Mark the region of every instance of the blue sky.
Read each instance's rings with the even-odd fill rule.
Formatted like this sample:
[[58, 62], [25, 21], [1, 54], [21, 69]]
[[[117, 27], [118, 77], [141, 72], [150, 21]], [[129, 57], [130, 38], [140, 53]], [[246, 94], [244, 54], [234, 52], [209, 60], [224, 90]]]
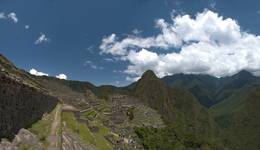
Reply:
[[[216, 71], [216, 68], [209, 68], [204, 64], [195, 67], [195, 71], [185, 66], [186, 70], [173, 68], [166, 70], [155, 63], [160, 62], [164, 63], [166, 58], [160, 55], [180, 51], [185, 46], [170, 46], [166, 48], [158, 45], [145, 47], [147, 49], [142, 51], [143, 47], [136, 44], [132, 51], [127, 48], [127, 54], [120, 55], [100, 49], [103, 40], [116, 33], [116, 40], [120, 43], [125, 39], [133, 37], [154, 37], [161, 33], [161, 30], [155, 27], [157, 21], [161, 18], [166, 22], [174, 26], [171, 17], [188, 14], [190, 17], [194, 17], [199, 13], [206, 15], [205, 9], [225, 19], [230, 18], [235, 21], [240, 28], [239, 34], [249, 33], [253, 35], [260, 35], [260, 1], [256, 0], [250, 0], [246, 1], [240, 0], [140, 0], [79, 0], [75, 1], [69, 0], [0, 0], [0, 13], [4, 14], [4, 18], [0, 19], [0, 52], [12, 61], [19, 67], [28, 71], [33, 68], [51, 76], [55, 76], [62, 73], [67, 75], [68, 79], [75, 80], [89, 81], [97, 85], [106, 84], [111, 84], [120, 86], [128, 84], [134, 79], [138, 78], [145, 69], [154, 69], [157, 74], [161, 77], [167, 75], [181, 72], [192, 73], [204, 73], [219, 76], [231, 75], [240, 69], [247, 69], [253, 72], [257, 72], [260, 67], [257, 65], [253, 67], [249, 67], [250, 63], [257, 64], [253, 60], [247, 61], [248, 65], [243, 62], [239, 62], [223, 70]], [[155, 57], [156, 62], [146, 62], [147, 58], [136, 64], [135, 61], [142, 59], [130, 57], [138, 55], [135, 52], [143, 56], [149, 54], [149, 59]], [[15, 13], [16, 21], [8, 14]], [[129, 66], [133, 66], [134, 72], [129, 72]], [[157, 55], [152, 55], [146, 52], [153, 52]], [[219, 72], [228, 72], [221, 75]], [[226, 32], [224, 36], [230, 36]], [[166, 64], [168, 69], [170, 64]], [[239, 67], [234, 69], [234, 65]], [[236, 47], [240, 47], [236, 45], [231, 48]]]

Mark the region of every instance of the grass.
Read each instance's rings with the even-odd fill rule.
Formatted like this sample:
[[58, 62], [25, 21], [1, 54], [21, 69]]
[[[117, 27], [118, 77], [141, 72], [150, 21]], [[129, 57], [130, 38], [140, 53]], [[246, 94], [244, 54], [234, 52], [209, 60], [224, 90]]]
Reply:
[[99, 131], [95, 133], [94, 134], [97, 144], [98, 142], [97, 147], [98, 149], [103, 150], [113, 149], [111, 144], [103, 137], [106, 135], [107, 135], [111, 134], [109, 129], [103, 125], [103, 124], [98, 121], [94, 121], [90, 123], [92, 124], [90, 125], [95, 126], [99, 128]]
[[[56, 134], [59, 138], [58, 139], [58, 146], [61, 147], [62, 145], [61, 141], [62, 143], [61, 138], [62, 140], [62, 125], [61, 118], [60, 120], [57, 131], [56, 130]], [[61, 113], [60, 114], [61, 116]]]
[[65, 121], [68, 128], [73, 132], [78, 133], [77, 121], [76, 120], [74, 117], [74, 114], [69, 112], [63, 112], [62, 115], [62, 121]]
[[57, 109], [57, 105], [56, 107], [51, 113], [47, 114], [44, 115], [42, 119], [32, 125], [28, 130], [34, 134], [39, 138], [40, 142], [42, 142], [44, 147], [47, 147], [48, 146], [48, 142], [47, 139], [50, 133], [52, 123], [54, 119], [55, 113]]
[[20, 144], [18, 148], [18, 150], [36, 150], [36, 149], [33, 145], [25, 144]]
[[96, 145], [95, 137], [93, 135], [89, 129], [85, 124], [79, 124], [79, 133], [78, 133], [81, 139], [87, 143], [91, 144], [92, 145]]
[[97, 115], [97, 112], [95, 110], [91, 109], [90, 110], [85, 112], [80, 116], [82, 119], [86, 119], [93, 118]]
[[[94, 146], [99, 150], [106, 150], [113, 149], [113, 147], [104, 137], [105, 135], [109, 135], [110, 134], [110, 130], [107, 128], [101, 123], [96, 120], [91, 122], [90, 123], [91, 126], [95, 126], [99, 128], [99, 131], [95, 133], [92, 133], [89, 129], [87, 125], [82, 123], [78, 123], [74, 116], [74, 114], [69, 112], [63, 112], [62, 115], [62, 120], [66, 122], [66, 124], [69, 129], [73, 134], [78, 136], [83, 143], [89, 145]], [[93, 110], [89, 112], [86, 112], [83, 114], [87, 115], [91, 112], [92, 114]]]
[[62, 115], [62, 120], [65, 121], [68, 128], [73, 134], [78, 135], [80, 139], [81, 139], [83, 143], [93, 145], [97, 144], [96, 143], [92, 134], [89, 130], [87, 126], [84, 124], [78, 123], [75, 118], [73, 113], [67, 112], [63, 112]]

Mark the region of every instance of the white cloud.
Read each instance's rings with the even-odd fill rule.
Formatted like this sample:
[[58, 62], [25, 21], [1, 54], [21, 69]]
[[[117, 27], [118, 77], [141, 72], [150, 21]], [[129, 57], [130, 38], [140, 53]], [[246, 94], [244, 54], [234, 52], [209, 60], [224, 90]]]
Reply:
[[181, 45], [181, 41], [180, 40], [176, 35], [172, 28], [163, 19], [159, 19], [157, 22], [156, 27], [160, 29], [163, 32], [155, 37], [141, 38], [143, 37], [131, 36], [126, 38], [121, 41], [117, 40], [116, 34], [113, 34], [108, 37], [107, 37], [102, 40], [102, 44], [100, 45], [101, 53], [103, 53], [115, 55], [126, 55], [127, 53], [130, 49], [140, 48], [145, 48], [158, 47], [162, 48], [167, 49], [171, 47], [177, 47]]
[[34, 43], [36, 45], [37, 45], [50, 41], [50, 39], [46, 37], [47, 36], [43, 33], [41, 33], [41, 34], [38, 38]]
[[86, 66], [96, 70], [102, 70], [105, 69], [101, 66], [99, 66], [95, 64], [91, 61], [87, 60], [89, 61], [85, 61], [84, 66]]
[[18, 21], [18, 17], [17, 19], [16, 13], [12, 12], [13, 13], [9, 13], [7, 17], [13, 21], [15, 23], [19, 22]]
[[141, 78], [140, 76], [135, 77], [129, 76], [127, 76], [126, 79], [126, 81], [133, 82], [135, 82]]
[[37, 76], [50, 76], [46, 73], [40, 72], [35, 69], [32, 68], [29, 72], [31, 74]]
[[47, 36], [43, 33], [42, 32], [36, 41], [35, 40], [35, 45], [38, 45], [43, 43], [46, 42], [50, 41], [50, 39], [46, 37]]
[[140, 76], [146, 70], [151, 69], [155, 71], [157, 75], [161, 77], [178, 73], [207, 74], [219, 77], [231, 75], [243, 69], [247, 70], [253, 73], [260, 71], [260, 36], [242, 31], [237, 21], [230, 18], [225, 18], [209, 10], [205, 10], [204, 12], [198, 13], [194, 18], [189, 15], [180, 15], [172, 17], [172, 23], [166, 22], [162, 19], [157, 20], [156, 26], [162, 32], [154, 36], [143, 38], [144, 37], [129, 36], [121, 40], [114, 34], [103, 39], [100, 48], [102, 53], [110, 54], [116, 57], [121, 57], [121, 60], [125, 60], [130, 62], [130, 64], [125, 71], [131, 78]]
[[0, 13], [0, 19], [6, 19], [6, 17], [5, 13], [1, 12]]
[[137, 35], [141, 33], [142, 33], [142, 31], [137, 29], [135, 29], [131, 32], [136, 35]]
[[29, 29], [31, 27], [29, 25], [25, 25], [25, 29]]
[[19, 22], [18, 21], [18, 17], [17, 19], [16, 13], [12, 12], [8, 14], [3, 13], [5, 12], [0, 12], [0, 19], [9, 19], [13, 21], [15, 23]]
[[63, 74], [60, 74], [56, 76], [56, 78], [61, 79], [67, 80], [67, 75]]

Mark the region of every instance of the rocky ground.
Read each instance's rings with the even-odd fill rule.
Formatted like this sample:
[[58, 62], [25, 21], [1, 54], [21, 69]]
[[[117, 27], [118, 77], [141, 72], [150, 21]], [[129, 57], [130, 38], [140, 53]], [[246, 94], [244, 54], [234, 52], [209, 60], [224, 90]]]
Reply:
[[39, 150], [43, 149], [42, 148], [42, 146], [38, 139], [36, 135], [35, 135], [29, 131], [25, 129], [20, 129], [19, 133], [15, 136], [14, 140], [11, 142], [7, 140], [3, 139], [2, 140], [0, 144], [0, 150], [18, 150], [23, 149], [21, 150], [33, 148]]

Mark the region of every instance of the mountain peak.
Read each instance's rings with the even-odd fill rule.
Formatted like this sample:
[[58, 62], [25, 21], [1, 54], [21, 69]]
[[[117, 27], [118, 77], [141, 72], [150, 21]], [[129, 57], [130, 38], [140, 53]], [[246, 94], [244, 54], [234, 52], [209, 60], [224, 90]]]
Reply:
[[155, 73], [151, 70], [148, 70], [144, 72], [141, 78], [143, 79], [146, 78], [151, 79], [158, 78]]
[[252, 73], [248, 72], [250, 71], [244, 70], [242, 70], [236, 74], [236, 76], [243, 77], [252, 77], [253, 76]]

